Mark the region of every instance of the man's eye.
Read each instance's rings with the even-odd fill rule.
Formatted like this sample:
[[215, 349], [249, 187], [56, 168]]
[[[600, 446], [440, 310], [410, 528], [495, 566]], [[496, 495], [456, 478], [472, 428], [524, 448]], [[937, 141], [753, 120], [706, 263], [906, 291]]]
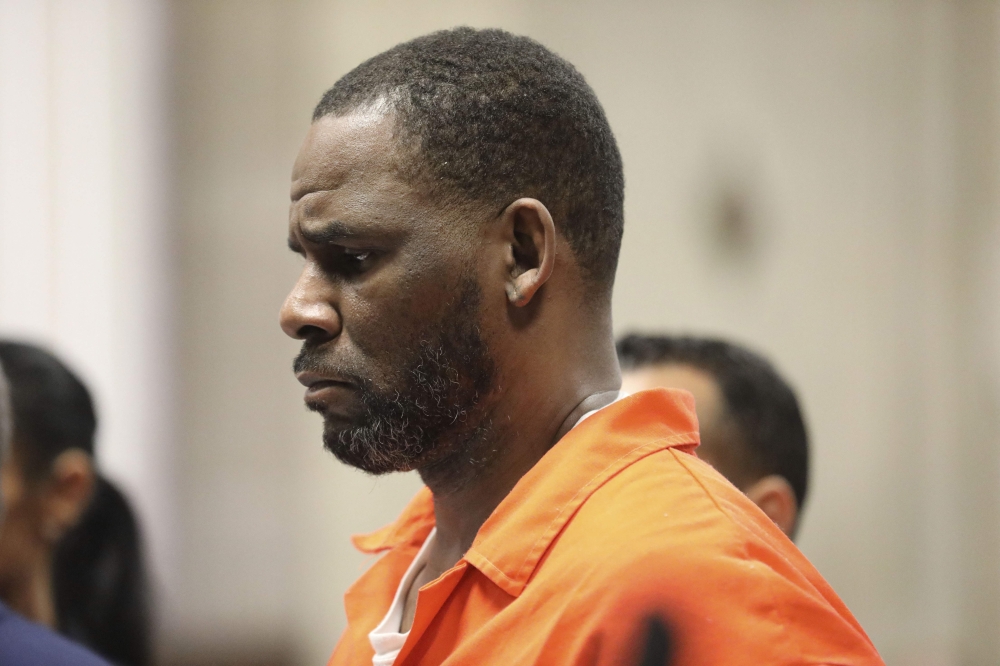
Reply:
[[371, 251], [354, 251], [344, 250], [344, 256], [354, 262], [359, 263], [363, 262], [371, 257], [372, 253]]

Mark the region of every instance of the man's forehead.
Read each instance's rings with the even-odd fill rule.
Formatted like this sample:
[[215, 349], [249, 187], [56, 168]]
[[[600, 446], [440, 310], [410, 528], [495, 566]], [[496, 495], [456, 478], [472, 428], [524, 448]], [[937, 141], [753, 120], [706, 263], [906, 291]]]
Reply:
[[369, 108], [338, 116], [325, 116], [314, 121], [310, 127], [293, 167], [291, 197], [294, 202], [309, 192], [336, 189], [350, 178], [366, 171], [389, 166], [396, 148], [393, 127], [393, 116], [383, 108]]

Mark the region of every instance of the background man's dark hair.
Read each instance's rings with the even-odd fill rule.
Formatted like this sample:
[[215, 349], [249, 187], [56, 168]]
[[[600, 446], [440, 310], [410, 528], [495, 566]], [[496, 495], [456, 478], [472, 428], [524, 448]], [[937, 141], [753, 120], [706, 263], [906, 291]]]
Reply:
[[798, 402], [793, 391], [766, 359], [744, 348], [721, 340], [684, 336], [648, 336], [631, 334], [621, 338], [617, 344], [618, 356], [623, 370], [670, 364], [683, 364], [702, 370], [715, 378], [724, 399], [726, 414], [735, 424], [758, 478], [771, 474], [782, 475], [793, 488], [799, 508], [804, 504], [808, 485], [808, 437]]
[[446, 200], [477, 202], [499, 212], [520, 197], [535, 197], [548, 207], [558, 228], [567, 238], [586, 277], [610, 289], [616, 269], [623, 228], [624, 178], [619, 150], [603, 110], [592, 89], [572, 65], [533, 40], [493, 29], [458, 28], [427, 35], [396, 46], [366, 61], [344, 76], [326, 93], [314, 111], [314, 120], [329, 115], [341, 115], [384, 102], [396, 113], [398, 137], [415, 153], [408, 177], [427, 186]]

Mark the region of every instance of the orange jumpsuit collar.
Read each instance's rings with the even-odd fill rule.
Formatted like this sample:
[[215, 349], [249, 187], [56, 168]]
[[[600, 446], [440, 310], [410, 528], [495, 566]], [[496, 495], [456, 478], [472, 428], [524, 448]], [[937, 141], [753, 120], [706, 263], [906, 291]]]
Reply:
[[[589, 496], [609, 479], [641, 458], [666, 448], [675, 447], [691, 450], [699, 444], [698, 426], [692, 394], [679, 390], [658, 389], [635, 394], [605, 407], [565, 435], [524, 475], [481, 527], [472, 546], [463, 559], [480, 571], [502, 590], [515, 597], [520, 595], [550, 545]], [[372, 533], [353, 537], [354, 546], [365, 553], [375, 553], [406, 545], [419, 546], [434, 527], [433, 495], [425, 486], [414, 498], [395, 522]], [[664, 414], [674, 415], [668, 423], [663, 419]]]

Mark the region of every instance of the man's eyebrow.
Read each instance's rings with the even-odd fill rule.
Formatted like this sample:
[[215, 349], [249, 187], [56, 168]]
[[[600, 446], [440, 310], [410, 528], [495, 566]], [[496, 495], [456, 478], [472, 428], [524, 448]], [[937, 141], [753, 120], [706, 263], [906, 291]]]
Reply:
[[296, 203], [305, 197], [313, 194], [317, 194], [329, 192], [339, 189], [340, 184], [336, 183], [331, 186], [317, 186], [308, 182], [304, 184], [298, 184], [298, 181], [294, 181], [290, 195], [291, 202]]
[[355, 237], [358, 235], [350, 226], [339, 220], [331, 220], [318, 225], [307, 225], [300, 224], [298, 229], [300, 237], [313, 244], [329, 244], [343, 239]]

